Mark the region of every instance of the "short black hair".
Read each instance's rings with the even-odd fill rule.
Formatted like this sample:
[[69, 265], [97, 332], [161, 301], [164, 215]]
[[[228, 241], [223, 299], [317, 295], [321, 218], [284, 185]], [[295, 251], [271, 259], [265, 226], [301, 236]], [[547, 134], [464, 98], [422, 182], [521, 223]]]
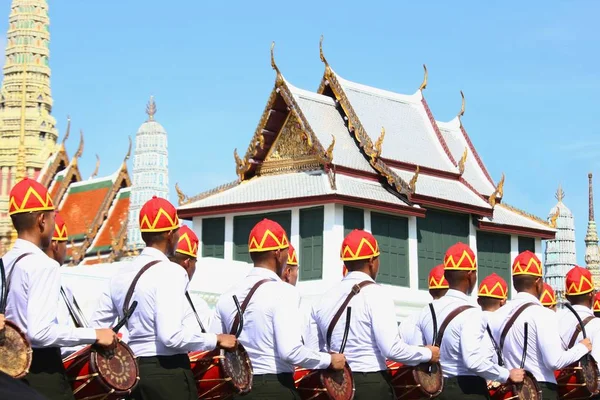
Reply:
[[[348, 270], [349, 271], [355, 271], [363, 269], [369, 263], [371, 259], [369, 258], [365, 259], [348, 261], [344, 261], [344, 264]], [[377, 259], [380, 256], [375, 256], [377, 257], [373, 257], [373, 260]]]
[[495, 306], [502, 301], [502, 299], [490, 297], [483, 296], [479, 296], [478, 299], [479, 304], [480, 304], [483, 309], [490, 308], [494, 306]]
[[566, 298], [571, 304], [576, 305], [584, 304], [587, 300], [588, 302], [590, 297], [590, 292], [585, 294], [577, 295], [567, 295], [565, 296]]
[[459, 270], [445, 270], [444, 272], [444, 276], [448, 282], [450, 286], [454, 286], [458, 284], [463, 280], [465, 279], [469, 271]]
[[141, 235], [142, 239], [147, 246], [150, 246], [165, 241], [168, 233], [168, 231], [164, 232], [142, 232]]
[[175, 252], [170, 258], [169, 256], [170, 261], [174, 262], [178, 264], [182, 263], [183, 262], [188, 259], [192, 259], [195, 258], [189, 255], [177, 252]]
[[539, 277], [530, 275], [515, 275], [517, 276], [513, 276], [513, 282], [515, 290], [518, 292], [524, 291], [531, 288], [535, 285], [535, 283]]
[[254, 252], [250, 252], [250, 257], [254, 264], [255, 263], [260, 263], [273, 255], [271, 253], [275, 250], [270, 250], [272, 251]]
[[34, 228], [36, 223], [37, 223], [37, 219], [42, 211], [35, 211], [33, 212], [27, 212], [19, 213], [11, 215], [11, 219], [14, 226], [17, 232], [25, 232]]

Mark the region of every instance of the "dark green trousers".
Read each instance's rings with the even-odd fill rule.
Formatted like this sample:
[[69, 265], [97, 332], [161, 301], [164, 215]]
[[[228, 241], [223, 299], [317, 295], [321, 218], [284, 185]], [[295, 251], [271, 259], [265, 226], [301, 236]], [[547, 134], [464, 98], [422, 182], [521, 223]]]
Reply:
[[137, 400], [198, 400], [198, 394], [196, 385], [190, 365], [188, 354], [178, 354], [180, 355], [168, 356], [140, 357], [138, 359], [140, 379], [139, 383], [131, 398]]
[[10, 376], [0, 371], [0, 400], [47, 400], [47, 398], [21, 381]]
[[439, 400], [470, 400], [491, 399], [488, 391], [486, 382], [483, 378], [475, 376], [458, 376], [460, 377], [445, 378], [443, 392], [436, 398]]
[[38, 349], [34, 348], [32, 355], [32, 363], [29, 373], [21, 380], [25, 383], [44, 396], [49, 400], [74, 400], [73, 392], [66, 376], [59, 348], [44, 348]]
[[540, 387], [542, 391], [542, 400], [557, 400], [558, 396], [557, 385], [553, 383], [543, 382], [539, 382]]
[[234, 396], [234, 399], [247, 400], [298, 400], [301, 398], [295, 388], [293, 373], [283, 373], [279, 374], [253, 375], [252, 391], [248, 394], [243, 396]]
[[381, 400], [395, 400], [393, 389], [390, 376], [387, 370], [386, 371], [368, 372], [352, 372], [353, 376], [355, 388], [355, 393], [354, 400], [372, 400], [376, 399]]

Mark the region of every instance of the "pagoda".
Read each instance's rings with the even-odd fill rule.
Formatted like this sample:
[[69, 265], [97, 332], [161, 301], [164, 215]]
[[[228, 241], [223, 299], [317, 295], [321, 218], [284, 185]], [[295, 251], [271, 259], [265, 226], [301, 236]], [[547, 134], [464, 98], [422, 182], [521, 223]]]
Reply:
[[589, 215], [587, 231], [585, 238], [586, 249], [585, 254], [585, 260], [587, 268], [591, 271], [596, 289], [600, 289], [600, 253], [598, 243], [599, 239], [598, 238], [597, 229], [594, 216], [593, 189], [593, 177], [592, 173], [588, 173], [589, 187]]
[[200, 256], [250, 262], [247, 246], [248, 234], [255, 223], [265, 217], [279, 222], [288, 232], [291, 242], [298, 250], [300, 265], [299, 287], [304, 293], [321, 293], [342, 277], [339, 250], [345, 234], [356, 227], [372, 232], [380, 244], [381, 264], [377, 280], [390, 290], [403, 305], [402, 312], [422, 306], [428, 300], [427, 277], [431, 268], [440, 263], [447, 248], [458, 241], [468, 243], [478, 253], [479, 277], [495, 272], [510, 281], [510, 265], [520, 250], [530, 249], [541, 257], [542, 239], [554, 239], [556, 231], [548, 222], [504, 203], [504, 176], [496, 182], [485, 166], [463, 124], [465, 105], [464, 96], [458, 117], [444, 123], [436, 121], [424, 96], [428, 81], [427, 68], [422, 83], [414, 94], [405, 95], [349, 81], [341, 77], [328, 62], [321, 47], [320, 56], [325, 68], [317, 93], [297, 88], [285, 79], [276, 63], [272, 46], [270, 63], [275, 72], [275, 83], [245, 154], [234, 150], [236, 180], [190, 198], [178, 188], [180, 218], [193, 220], [193, 228], [201, 239]]
[[546, 268], [545, 273], [545, 281], [554, 289], [559, 303], [564, 302], [565, 282], [565, 277], [567, 272], [576, 265], [576, 249], [575, 226], [573, 214], [563, 201], [565, 196], [563, 189], [560, 185], [555, 195], [558, 202], [550, 211], [548, 218], [552, 225], [556, 227], [557, 231], [555, 239], [548, 240], [546, 243], [544, 264]]

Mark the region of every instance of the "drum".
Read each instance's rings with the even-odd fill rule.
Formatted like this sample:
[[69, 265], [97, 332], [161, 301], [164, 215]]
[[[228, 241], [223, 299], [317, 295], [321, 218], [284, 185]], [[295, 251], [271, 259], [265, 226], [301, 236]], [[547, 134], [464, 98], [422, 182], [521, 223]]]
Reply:
[[559, 396], [560, 400], [573, 399], [585, 399], [599, 393], [598, 378], [599, 380], [597, 362], [590, 356], [585, 356], [575, 363], [560, 370], [555, 371], [555, 376], [557, 381]]
[[492, 400], [505, 400], [509, 399], [520, 400], [538, 400], [542, 399], [542, 394], [541, 389], [537, 381], [532, 374], [527, 371], [522, 384], [502, 384], [494, 381], [488, 382], [488, 390]]
[[20, 328], [9, 320], [5, 320], [5, 338], [4, 342], [0, 347], [0, 371], [5, 373], [14, 378], [23, 378], [29, 371], [32, 360], [32, 349], [28, 340]]
[[416, 366], [408, 366], [389, 360], [386, 363], [390, 372], [396, 399], [408, 400], [417, 399], [429, 399], [437, 397], [443, 391], [443, 377], [441, 365], [439, 363], [431, 364], [424, 363]]
[[204, 399], [218, 399], [220, 400], [229, 399], [235, 394], [245, 394], [251, 391], [253, 379], [253, 372], [250, 359], [245, 349], [239, 342], [236, 350], [232, 351], [217, 350], [192, 352], [189, 355], [192, 371], [196, 381], [199, 398]]
[[133, 353], [125, 343], [118, 341], [117, 346], [112, 355], [106, 354], [92, 345], [85, 347], [63, 359], [63, 363], [72, 388], [75, 399], [80, 400], [90, 400], [95, 399], [116, 400], [128, 395], [133, 391], [139, 380], [139, 369]]
[[352, 373], [347, 363], [342, 371], [329, 370], [331, 369], [314, 370], [297, 367], [294, 374], [295, 385], [300, 395], [303, 400], [353, 400], [355, 388]]

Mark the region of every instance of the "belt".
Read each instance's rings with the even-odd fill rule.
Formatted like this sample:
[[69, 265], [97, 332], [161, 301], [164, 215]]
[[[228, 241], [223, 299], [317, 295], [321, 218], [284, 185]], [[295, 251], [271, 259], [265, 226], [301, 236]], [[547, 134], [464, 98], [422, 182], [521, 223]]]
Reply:
[[162, 356], [158, 355], [156, 356], [152, 356], [140, 357], [136, 358], [138, 365], [154, 365], [169, 369], [178, 368], [183, 368], [190, 369], [190, 362], [188, 354], [175, 354], [177, 355]]

